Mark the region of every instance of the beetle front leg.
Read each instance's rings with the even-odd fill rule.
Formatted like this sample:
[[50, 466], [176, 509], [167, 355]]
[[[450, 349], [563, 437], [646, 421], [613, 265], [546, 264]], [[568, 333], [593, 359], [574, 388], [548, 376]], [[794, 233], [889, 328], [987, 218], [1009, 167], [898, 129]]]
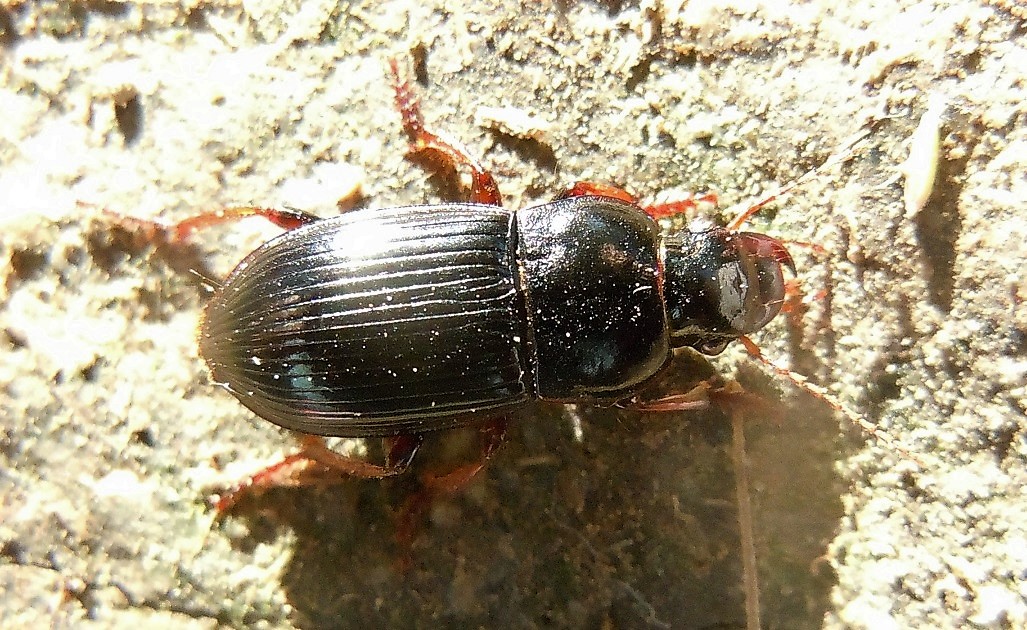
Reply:
[[586, 181], [578, 181], [570, 188], [559, 195], [557, 199], [591, 195], [612, 198], [636, 205], [652, 218], [656, 220], [683, 214], [694, 214], [700, 203], [707, 203], [715, 206], [718, 202], [717, 194], [710, 192], [699, 195], [688, 193], [682, 198], [656, 204], [648, 205], [640, 204], [637, 198], [627, 191], [618, 187], [601, 183]]
[[670, 412], [705, 409], [710, 405], [709, 393], [711, 386], [709, 381], [704, 381], [685, 393], [670, 395], [655, 399], [649, 400], [633, 397], [616, 403], [616, 407], [646, 412]]
[[659, 413], [702, 410], [712, 406], [732, 415], [740, 413], [759, 413], [766, 416], [775, 417], [780, 411], [774, 403], [762, 396], [746, 391], [738, 382], [715, 376], [698, 383], [690, 390], [681, 394], [674, 394], [651, 399], [637, 396], [618, 402], [616, 406], [637, 411]]
[[403, 128], [410, 141], [409, 155], [414, 156], [425, 156], [441, 164], [443, 168], [455, 170], [459, 165], [470, 169], [472, 180], [470, 201], [488, 205], [502, 205], [502, 199], [495, 179], [478, 160], [471, 156], [470, 152], [458, 142], [428, 130], [425, 126], [418, 99], [410, 83], [400, 77], [397, 59], [390, 59], [390, 67], [395, 95], [395, 103], [402, 119]]
[[244, 496], [259, 494], [271, 488], [280, 487], [326, 486], [341, 483], [351, 478], [372, 479], [394, 476], [406, 471], [423, 440], [419, 435], [397, 437], [392, 439], [385, 465], [379, 465], [357, 458], [342, 455], [329, 448], [322, 437], [305, 434], [297, 434], [300, 444], [300, 451], [262, 469], [238, 484], [212, 498], [213, 505], [219, 515], [223, 515], [234, 507]]

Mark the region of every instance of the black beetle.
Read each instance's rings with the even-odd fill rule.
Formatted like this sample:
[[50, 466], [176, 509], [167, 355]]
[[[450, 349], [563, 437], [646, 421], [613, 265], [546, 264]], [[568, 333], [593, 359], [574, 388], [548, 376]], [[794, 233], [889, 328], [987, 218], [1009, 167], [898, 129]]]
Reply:
[[[495, 179], [458, 144], [424, 128], [417, 100], [392, 63], [397, 105], [414, 154], [472, 171], [470, 202], [361, 210], [322, 220], [303, 213], [252, 207], [229, 208], [159, 228], [164, 239], [183, 239], [197, 227], [256, 214], [290, 230], [249, 254], [218, 288], [203, 317], [198, 347], [214, 378], [258, 416], [304, 435], [302, 452], [259, 473], [217, 503], [224, 510], [243, 489], [350, 476], [380, 477], [404, 471], [426, 432], [481, 422], [484, 445], [481, 462], [446, 476], [442, 486], [458, 487], [477, 471], [503, 438], [505, 412], [534, 399], [620, 406], [659, 411], [693, 408], [705, 403], [685, 394], [643, 401], [636, 394], [668, 365], [675, 348], [687, 347], [717, 355], [730, 342], [760, 329], [780, 312], [786, 294], [782, 267], [795, 268], [785, 246], [769, 236], [736, 230], [757, 205], [729, 226], [663, 234], [654, 218], [695, 206], [693, 198], [646, 208], [621, 189], [581, 181], [554, 201], [520, 210], [503, 209]], [[339, 455], [316, 436], [392, 438], [385, 466]]]
[[388, 436], [443, 429], [467, 423], [466, 415], [519, 405], [533, 398], [559, 402], [624, 403], [669, 361], [673, 347], [689, 346], [709, 354], [720, 352], [729, 341], [760, 329], [779, 312], [784, 296], [783, 249], [769, 237], [719, 228], [661, 236], [658, 225], [637, 206], [601, 196], [576, 196], [516, 211], [480, 204], [448, 204], [355, 211], [289, 231], [252, 252], [227, 279], [207, 307], [200, 334], [200, 350], [214, 378], [257, 415], [289, 429], [316, 435], [353, 437]]

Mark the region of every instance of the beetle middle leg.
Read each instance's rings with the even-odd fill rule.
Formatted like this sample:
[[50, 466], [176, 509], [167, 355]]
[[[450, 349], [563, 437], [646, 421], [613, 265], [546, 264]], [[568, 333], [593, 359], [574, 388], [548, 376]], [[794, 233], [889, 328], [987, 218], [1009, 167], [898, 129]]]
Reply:
[[476, 460], [456, 467], [444, 472], [433, 470], [424, 471], [418, 477], [419, 488], [406, 496], [395, 514], [395, 534], [398, 545], [404, 554], [399, 560], [400, 568], [405, 570], [411, 561], [410, 552], [416, 535], [425, 515], [437, 498], [458, 493], [468, 486], [502, 444], [506, 436], [509, 418], [502, 416], [483, 422], [479, 428], [480, 444], [480, 452]]
[[[323, 437], [295, 432], [300, 444], [300, 450], [256, 472], [242, 482], [217, 495], [212, 503], [219, 514], [228, 513], [242, 498], [276, 487], [298, 487], [335, 485], [353, 479], [377, 479], [395, 476], [406, 472], [423, 441], [423, 435], [413, 434], [384, 438], [387, 454], [384, 464], [375, 464], [360, 458], [343, 455], [329, 447]], [[504, 416], [485, 421], [480, 428], [481, 451], [475, 460], [444, 472], [429, 470], [419, 474], [419, 481], [423, 490], [411, 499], [418, 504], [430, 505], [431, 499], [438, 495], [456, 493], [468, 484], [483, 468], [505, 439], [508, 421]]]

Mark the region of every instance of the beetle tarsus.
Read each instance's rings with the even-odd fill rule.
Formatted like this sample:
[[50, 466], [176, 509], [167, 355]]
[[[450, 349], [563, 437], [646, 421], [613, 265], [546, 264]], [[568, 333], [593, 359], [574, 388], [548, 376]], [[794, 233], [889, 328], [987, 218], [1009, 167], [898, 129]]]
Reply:
[[282, 229], [291, 230], [316, 221], [320, 219], [315, 215], [292, 209], [279, 209], [249, 206], [234, 206], [196, 215], [167, 226], [168, 233], [173, 240], [180, 241], [187, 238], [197, 231], [220, 224], [236, 221], [250, 217], [261, 217]]
[[230, 488], [211, 496], [209, 500], [219, 518], [232, 510], [244, 497], [258, 495], [270, 488], [301, 485], [298, 481], [302, 471], [318, 464], [302, 453], [296, 453], [262, 469]]
[[126, 216], [107, 210], [103, 212], [113, 222], [128, 230], [139, 233], [148, 241], [175, 244], [182, 243], [197, 231], [221, 224], [240, 220], [245, 218], [259, 216], [284, 229], [291, 230], [317, 221], [320, 217], [300, 211], [291, 209], [283, 210], [251, 206], [233, 206], [199, 214], [174, 223], [158, 219], [152, 220]]

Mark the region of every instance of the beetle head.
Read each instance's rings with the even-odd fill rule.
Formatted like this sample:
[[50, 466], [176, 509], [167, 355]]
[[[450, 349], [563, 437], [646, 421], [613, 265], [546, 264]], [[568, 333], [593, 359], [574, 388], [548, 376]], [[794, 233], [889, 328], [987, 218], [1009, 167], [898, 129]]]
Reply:
[[781, 242], [763, 234], [733, 231], [715, 226], [702, 232], [686, 230], [666, 236], [663, 241], [664, 294], [674, 347], [688, 346], [708, 355], [719, 354], [730, 341], [761, 329], [779, 313], [783, 305], [785, 294], [783, 266], [794, 272], [794, 263]]

